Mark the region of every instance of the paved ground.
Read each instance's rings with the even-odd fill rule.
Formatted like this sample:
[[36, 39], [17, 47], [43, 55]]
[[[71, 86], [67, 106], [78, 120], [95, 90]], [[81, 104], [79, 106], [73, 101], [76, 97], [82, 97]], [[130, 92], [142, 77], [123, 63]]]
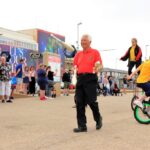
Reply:
[[93, 120], [91, 112], [89, 108], [87, 108], [88, 128], [88, 132], [84, 133], [76, 134], [72, 132], [72, 128], [76, 127], [75, 111], [72, 107], [73, 103], [73, 96], [67, 97], [60, 97], [55, 100], [49, 100], [44, 102], [40, 101], [36, 98], [17, 99], [13, 104], [0, 104], [0, 150], [143, 150], [150, 149], [150, 125], [141, 125], [136, 122], [133, 117], [133, 114], [130, 108], [130, 99], [132, 95], [127, 95], [122, 97], [99, 97], [98, 100], [100, 103], [101, 112], [103, 116], [103, 121], [104, 125], [101, 131], [95, 131], [95, 124]]

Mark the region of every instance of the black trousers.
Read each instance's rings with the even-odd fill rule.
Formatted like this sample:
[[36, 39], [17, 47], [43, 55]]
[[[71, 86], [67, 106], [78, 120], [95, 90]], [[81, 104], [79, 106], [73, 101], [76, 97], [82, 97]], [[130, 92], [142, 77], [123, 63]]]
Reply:
[[98, 102], [96, 101], [97, 99], [97, 91], [96, 93], [97, 87], [97, 76], [92, 74], [84, 74], [86, 75], [81, 75], [77, 77], [76, 94], [75, 92], [76, 101], [77, 119], [78, 127], [86, 127], [87, 120], [85, 115], [87, 103], [89, 105], [92, 111], [94, 120], [97, 122], [100, 122], [102, 119], [99, 109]]
[[35, 77], [31, 77], [31, 81], [29, 83], [29, 93], [31, 94], [35, 94], [35, 89], [36, 81]]
[[130, 61], [128, 67], [128, 74], [129, 76], [132, 72], [133, 67], [136, 66], [137, 69], [141, 64], [141, 61], [137, 61], [137, 62]]

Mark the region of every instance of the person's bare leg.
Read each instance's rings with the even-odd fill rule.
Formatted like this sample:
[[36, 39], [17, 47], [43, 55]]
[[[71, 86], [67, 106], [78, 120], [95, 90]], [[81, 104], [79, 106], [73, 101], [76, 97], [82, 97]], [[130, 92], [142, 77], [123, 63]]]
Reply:
[[17, 84], [16, 89], [16, 90], [17, 93], [21, 92], [22, 93], [24, 89], [24, 84], [19, 84], [21, 83]]
[[40, 99], [44, 97], [43, 96], [42, 93], [43, 95], [42, 90], [40, 90], [40, 94], [38, 95], [40, 95]]
[[12, 89], [11, 92], [10, 97], [14, 97], [14, 89]]
[[24, 84], [24, 92], [27, 96], [27, 84]]
[[69, 94], [69, 89], [66, 89], [66, 92], [68, 96]]
[[[23, 83], [23, 86], [22, 84], [24, 95], [25, 93], [25, 83]], [[21, 93], [21, 90], [20, 91]]]
[[144, 100], [148, 97], [145, 95], [141, 97], [138, 99], [138, 100], [142, 102], [144, 101], [142, 100]]
[[144, 100], [148, 97], [145, 95], [135, 100], [134, 103], [136, 105], [143, 109], [143, 103], [142, 105], [143, 100]]
[[136, 87], [135, 94], [138, 98], [139, 95], [139, 89], [140, 88]]
[[63, 93], [64, 93], [65, 96], [66, 94], [66, 90], [65, 88]]
[[19, 86], [19, 91], [22, 92], [24, 91], [23, 87], [23, 83], [20, 83]]
[[19, 84], [17, 84], [16, 87], [16, 93], [19, 93]]
[[6, 102], [5, 101], [5, 97], [6, 96], [2, 95], [1, 96], [2, 103]]
[[124, 94], [127, 94], [127, 90], [126, 87], [124, 92], [126, 93]]

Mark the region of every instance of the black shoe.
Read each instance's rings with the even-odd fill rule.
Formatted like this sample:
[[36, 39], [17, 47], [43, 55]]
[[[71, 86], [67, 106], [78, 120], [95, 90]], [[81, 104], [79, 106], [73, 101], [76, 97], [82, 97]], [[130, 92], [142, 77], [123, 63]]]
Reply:
[[2, 100], [2, 103], [5, 103], [5, 100]]
[[96, 130], [98, 130], [102, 128], [102, 121], [100, 121], [96, 123]]
[[80, 128], [76, 128], [72, 131], [74, 132], [77, 133], [83, 132], [87, 132], [87, 127], [78, 127]]
[[5, 101], [8, 103], [12, 103], [14, 101], [10, 100]]

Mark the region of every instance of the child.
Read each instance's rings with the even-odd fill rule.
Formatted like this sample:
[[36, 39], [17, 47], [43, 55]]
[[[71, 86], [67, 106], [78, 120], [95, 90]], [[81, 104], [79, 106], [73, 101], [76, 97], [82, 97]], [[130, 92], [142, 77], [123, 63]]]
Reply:
[[27, 66], [25, 66], [23, 74], [24, 74], [23, 80], [23, 84], [24, 94], [28, 94], [29, 78], [30, 76], [29, 67]]
[[11, 91], [10, 100], [14, 99], [14, 91], [16, 88], [17, 83], [17, 79], [14, 72], [12, 72], [11, 77]]
[[51, 94], [52, 98], [56, 98], [56, 90], [53, 88], [51, 92]]
[[115, 81], [114, 86], [113, 92], [116, 97], [120, 92], [120, 88], [119, 90], [117, 83]]
[[142, 89], [145, 93], [145, 95], [134, 101], [134, 104], [137, 105], [143, 109], [143, 106], [142, 101], [146, 98], [150, 96], [150, 60], [146, 61], [142, 64], [129, 76], [128, 75], [128, 80], [130, 80], [134, 75], [140, 71], [140, 73], [137, 79], [137, 86]]

